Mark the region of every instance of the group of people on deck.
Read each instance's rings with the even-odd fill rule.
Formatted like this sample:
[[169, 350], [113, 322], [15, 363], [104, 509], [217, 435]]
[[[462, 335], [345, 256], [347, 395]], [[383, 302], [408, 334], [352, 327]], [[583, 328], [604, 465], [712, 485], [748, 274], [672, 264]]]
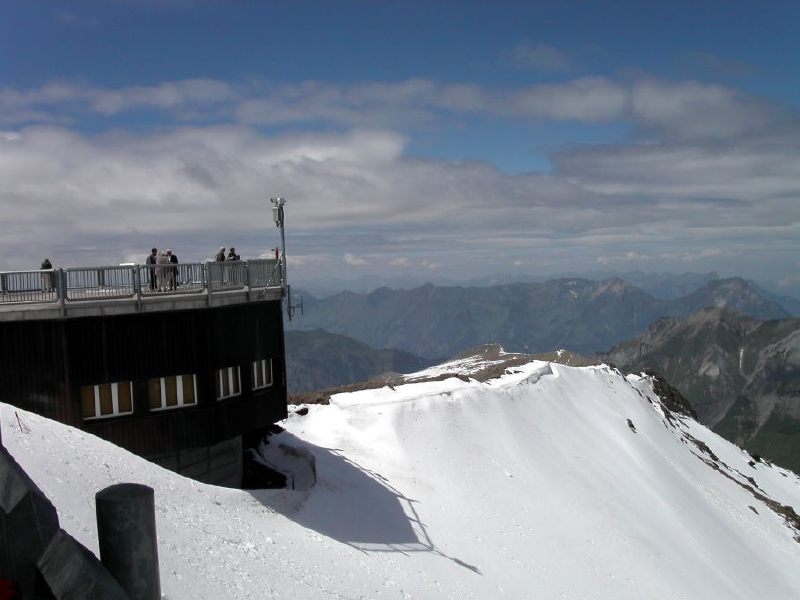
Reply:
[[[154, 246], [144, 262], [148, 266], [147, 275], [149, 282], [149, 289], [153, 291], [164, 292], [176, 290], [180, 283], [178, 258], [170, 248], [160, 251]], [[53, 266], [49, 258], [45, 258], [41, 265], [41, 287], [43, 291], [55, 291], [55, 276]], [[235, 248], [231, 247], [226, 256], [226, 248], [222, 245], [215, 256], [215, 261], [239, 261], [240, 257], [236, 252]]]
[[158, 249], [154, 247], [145, 262], [148, 265], [155, 265], [155, 268], [149, 269], [150, 273], [150, 279], [149, 286], [151, 290], [163, 292], [176, 289], [179, 284], [178, 277], [178, 259], [171, 249], [164, 250], [159, 253]]
[[[167, 249], [160, 252], [157, 248], [152, 248], [151, 253], [146, 260], [146, 265], [151, 265], [149, 286], [152, 291], [166, 292], [175, 290], [180, 284], [178, 273], [178, 259], [171, 249]], [[237, 261], [241, 258], [236, 252], [235, 248], [231, 247], [227, 255], [225, 253], [226, 249], [223, 245], [215, 256], [215, 261]]]
[[236, 261], [240, 260], [240, 256], [236, 252], [234, 247], [231, 247], [226, 258], [225, 250], [227, 249], [223, 246], [221, 246], [215, 257], [215, 261], [219, 262], [227, 260], [232, 261]]

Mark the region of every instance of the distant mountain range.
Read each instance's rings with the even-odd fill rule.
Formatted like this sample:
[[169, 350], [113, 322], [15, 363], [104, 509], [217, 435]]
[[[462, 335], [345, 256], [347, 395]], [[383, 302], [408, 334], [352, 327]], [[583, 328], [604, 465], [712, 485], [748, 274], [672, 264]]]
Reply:
[[[525, 274], [493, 273], [458, 281], [441, 275], [433, 278], [410, 274], [403, 274], [388, 276], [366, 275], [350, 280], [319, 280], [303, 283], [297, 282], [296, 287], [301, 288], [317, 298], [326, 298], [344, 290], [362, 294], [367, 294], [381, 287], [389, 287], [396, 290], [410, 290], [431, 283], [439, 287], [490, 287], [520, 283], [538, 283], [558, 279], [585, 279], [596, 281], [619, 278], [657, 299], [674, 299], [682, 297], [720, 278], [718, 272], [694, 273], [647, 272], [635, 270], [626, 272], [606, 271], [575, 272], [548, 276]], [[775, 282], [747, 280], [749, 284], [775, 299], [795, 316], [800, 316], [800, 286], [789, 287]]]
[[[702, 423], [749, 450], [800, 472], [800, 319], [793, 319], [775, 296], [740, 278], [711, 281], [683, 297], [662, 301], [619, 279], [596, 281], [577, 279], [477, 288], [424, 286], [406, 291], [383, 288], [366, 295], [344, 292], [322, 301], [306, 297], [306, 314], [291, 325], [335, 330], [288, 331], [286, 341], [290, 393], [295, 394], [367, 380], [388, 372], [411, 372], [452, 357], [466, 349], [495, 341], [511, 352], [541, 353], [563, 348], [634, 371], [650, 368], [659, 372], [689, 400]], [[613, 348], [596, 355], [597, 348]]]
[[656, 369], [686, 397], [698, 414], [699, 420], [721, 435], [754, 453], [761, 454], [782, 465], [800, 473], [800, 319], [785, 319], [760, 321], [728, 309], [706, 308], [686, 318], [664, 318], [652, 324], [642, 336], [619, 344], [599, 358], [629, 371]]
[[638, 336], [653, 322], [664, 316], [686, 316], [708, 306], [731, 308], [758, 319], [780, 319], [790, 317], [790, 313], [771, 295], [741, 278], [713, 280], [685, 296], [672, 299], [658, 299], [621, 279], [614, 278], [601, 281], [573, 278], [486, 287], [440, 287], [428, 284], [412, 290], [378, 289], [368, 294], [341, 292], [322, 300], [305, 295], [305, 314], [291, 323], [291, 329], [321, 329], [350, 337], [376, 348], [395, 348], [433, 360], [450, 357], [466, 349], [487, 343], [499, 343], [510, 351], [546, 352], [560, 348], [587, 355], [606, 350], [618, 342]]
[[549, 276], [540, 276], [525, 274], [494, 273], [459, 281], [445, 276], [425, 279], [419, 276], [407, 274], [392, 276], [365, 275], [357, 279], [345, 281], [339, 280], [317, 281], [312, 285], [302, 286], [312, 294], [319, 297], [327, 297], [344, 290], [366, 294], [382, 287], [389, 287], [396, 290], [409, 290], [431, 283], [439, 287], [490, 287], [520, 283], [537, 283], [557, 279], [587, 279], [596, 281], [617, 278], [624, 280], [657, 298], [666, 299], [681, 297], [720, 277], [715, 271], [705, 273], [658, 273], [635, 271], [620, 273], [613, 271], [597, 271], [588, 273], [566, 273]]
[[422, 369], [430, 365], [429, 361], [402, 351], [390, 349], [375, 349], [363, 343], [344, 336], [320, 330], [311, 331], [287, 331], [285, 338], [288, 385], [289, 392], [293, 394], [328, 388], [359, 381], [367, 380], [387, 372], [406, 373]]

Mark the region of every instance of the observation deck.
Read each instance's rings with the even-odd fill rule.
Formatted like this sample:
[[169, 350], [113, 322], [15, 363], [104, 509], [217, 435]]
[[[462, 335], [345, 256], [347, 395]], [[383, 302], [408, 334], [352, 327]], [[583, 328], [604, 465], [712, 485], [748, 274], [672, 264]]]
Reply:
[[0, 321], [43, 320], [194, 309], [282, 299], [285, 287], [285, 269], [282, 257], [278, 259], [257, 259], [242, 261], [218, 261], [161, 265], [128, 265], [0, 272]]

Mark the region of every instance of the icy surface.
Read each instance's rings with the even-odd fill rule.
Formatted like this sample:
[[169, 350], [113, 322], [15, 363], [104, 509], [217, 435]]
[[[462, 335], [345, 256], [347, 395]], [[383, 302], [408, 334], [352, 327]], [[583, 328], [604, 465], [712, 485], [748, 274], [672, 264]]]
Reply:
[[[534, 361], [487, 383], [454, 378], [334, 396], [330, 406], [310, 406], [308, 415], [291, 414], [279, 441], [314, 453], [319, 481], [311, 490], [245, 492], [200, 484], [173, 474], [86, 433], [1, 404], [3, 442], [57, 507], [63, 528], [97, 553], [93, 494], [111, 484], [127, 480], [154, 486], [163, 594], [169, 599], [322, 598], [429, 598], [786, 599], [800, 598], [800, 547], [795, 530], [766, 502], [800, 508], [800, 479], [791, 472], [751, 461], [749, 456], [695, 422], [664, 411], [645, 377], [624, 377], [606, 367], [574, 368]], [[15, 410], [30, 432], [19, 430]]]

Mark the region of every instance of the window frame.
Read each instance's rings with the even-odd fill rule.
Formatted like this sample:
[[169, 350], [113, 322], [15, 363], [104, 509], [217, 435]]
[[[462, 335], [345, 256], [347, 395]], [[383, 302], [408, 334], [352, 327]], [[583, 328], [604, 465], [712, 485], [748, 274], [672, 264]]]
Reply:
[[[262, 390], [271, 387], [274, 383], [273, 374], [274, 376], [272, 361], [271, 357], [257, 360], [252, 363], [253, 386], [253, 390]], [[256, 383], [258, 380], [258, 374], [259, 366], [261, 367], [260, 371], [265, 382], [267, 381], [267, 374], [269, 374], [269, 383], [260, 386]]]
[[[224, 367], [216, 370], [216, 390], [217, 401], [222, 401], [242, 395], [241, 374], [241, 367], [237, 364], [236, 366]], [[229, 390], [234, 390], [234, 380], [238, 385], [238, 391], [230, 393], [224, 396], [222, 395], [223, 385], [223, 374], [227, 374], [227, 381]], [[233, 374], [235, 373], [235, 380]]]
[[[81, 386], [81, 412], [83, 420], [94, 420], [105, 419], [122, 416], [132, 415], [134, 406], [133, 399], [134, 394], [132, 381], [122, 381], [120, 382], [112, 382]], [[83, 416], [83, 388], [92, 387], [94, 392], [94, 406], [95, 410], [93, 416]], [[101, 407], [100, 386], [110, 385], [112, 408], [112, 412], [107, 414], [101, 414]], [[119, 406], [119, 384], [127, 384], [130, 395], [130, 411], [120, 411]]]
[[[150, 412], [156, 412], [166, 410], [170, 410], [194, 406], [198, 405], [197, 382], [197, 374], [186, 374], [174, 375], [163, 377], [156, 377], [148, 379], [148, 402], [150, 402], [149, 383], [154, 380], [159, 380], [161, 405], [157, 407], [150, 406]], [[174, 405], [167, 405], [166, 384], [166, 380], [174, 377], [176, 381], [176, 395], [177, 403]], [[194, 401], [190, 403], [184, 402], [183, 393], [183, 378], [192, 376], [192, 388], [194, 396]]]

